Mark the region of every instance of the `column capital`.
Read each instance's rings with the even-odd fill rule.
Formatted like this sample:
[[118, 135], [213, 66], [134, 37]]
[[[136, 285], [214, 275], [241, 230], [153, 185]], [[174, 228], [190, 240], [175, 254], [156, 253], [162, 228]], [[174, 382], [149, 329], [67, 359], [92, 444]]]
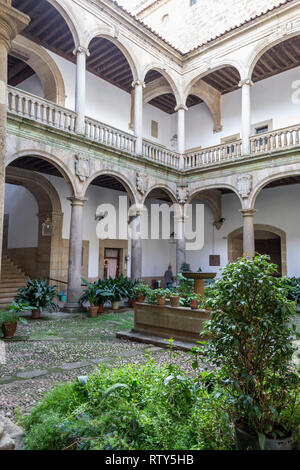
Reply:
[[251, 209], [241, 209], [240, 211], [244, 218], [245, 217], [253, 217], [254, 215], [257, 211], [257, 210], [253, 208]]
[[0, 2], [0, 43], [4, 44], [8, 52], [12, 46], [12, 41], [17, 35], [20, 32], [29, 24], [30, 20], [29, 16], [24, 14], [11, 6], [9, 3], [4, 3]]
[[84, 204], [88, 199], [83, 197], [71, 196], [73, 197], [67, 197], [67, 201], [68, 199], [71, 203], [71, 206], [83, 206]]
[[188, 109], [188, 107], [187, 106], [183, 104], [180, 104], [176, 106], [174, 110], [176, 111], [174, 112], [179, 112], [177, 111], [182, 110], [187, 111]]
[[87, 57], [91, 55], [90, 54], [89, 49], [82, 46], [77, 46], [73, 51], [73, 53], [76, 57], [79, 54], [85, 54]]
[[136, 80], [132, 82], [132, 87], [134, 88], [138, 86], [142, 86], [144, 88], [146, 87], [145, 82], [141, 80]]
[[254, 84], [252, 80], [248, 78], [241, 80], [238, 85], [240, 88], [244, 86], [245, 85], [249, 86], [253, 86]]

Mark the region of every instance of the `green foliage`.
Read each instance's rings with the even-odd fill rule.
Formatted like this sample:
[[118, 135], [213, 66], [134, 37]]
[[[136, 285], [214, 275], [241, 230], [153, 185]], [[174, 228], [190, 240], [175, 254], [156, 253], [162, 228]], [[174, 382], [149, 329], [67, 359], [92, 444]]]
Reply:
[[192, 272], [191, 268], [189, 263], [183, 263], [180, 268], [180, 272], [182, 273], [183, 272], [190, 272], [188, 273]]
[[170, 291], [169, 289], [159, 288], [157, 289], [156, 289], [152, 292], [154, 293], [156, 297], [162, 297], [160, 298], [165, 299], [169, 297], [170, 295]]
[[269, 256], [258, 256], [253, 259], [242, 258], [235, 263], [226, 266], [222, 273], [222, 278], [216, 282], [206, 303], [214, 310], [205, 332], [211, 336], [206, 348], [206, 353], [209, 363], [221, 368], [220, 376], [222, 383], [228, 390], [231, 396], [230, 411], [232, 418], [238, 420], [244, 429], [271, 437], [281, 437], [291, 431], [294, 425], [294, 409], [296, 397], [299, 392], [299, 378], [296, 374], [292, 362], [292, 357], [294, 352], [293, 341], [295, 332], [294, 327], [290, 327], [292, 317], [295, 313], [295, 304], [287, 299], [288, 291], [282, 280], [274, 277], [277, 267], [269, 263]]
[[12, 304], [8, 305], [8, 310], [1, 310], [0, 313], [0, 324], [4, 322], [15, 323], [19, 321], [25, 324], [27, 323], [27, 320], [21, 317], [20, 316], [21, 313], [27, 310], [31, 310], [33, 306], [29, 306], [27, 303], [23, 303], [19, 301], [13, 301]]
[[282, 279], [284, 284], [288, 289], [288, 298], [293, 301], [297, 303], [300, 303], [300, 278], [293, 277], [291, 278], [286, 277]]
[[45, 280], [35, 280], [27, 279], [26, 286], [22, 287], [18, 289], [18, 293], [15, 299], [16, 302], [27, 303], [25, 304], [30, 305], [35, 309], [40, 309], [41, 312], [43, 308], [47, 308], [50, 311], [58, 311], [58, 305], [52, 301], [58, 294], [56, 286], [52, 286]]
[[182, 297], [184, 297], [193, 293], [194, 291], [194, 280], [185, 278], [183, 274], [181, 273], [177, 276], [176, 277], [178, 283], [177, 288], [177, 289]]
[[176, 365], [160, 367], [150, 359], [144, 366], [132, 364], [110, 370], [102, 364], [89, 378], [81, 377], [75, 383], [58, 387], [46, 395], [42, 402], [33, 409], [28, 417], [23, 418], [22, 424], [25, 429], [25, 444], [27, 449], [40, 450], [58, 449], [131, 450], [231, 449], [233, 446], [232, 431], [227, 414], [223, 411], [226, 395], [216, 387], [208, 388], [206, 382], [200, 378], [191, 378]]
[[134, 298], [136, 298], [139, 296], [147, 296], [151, 290], [149, 286], [145, 284], [138, 282], [140, 283], [135, 284], [133, 288], [134, 294]]
[[106, 281], [101, 279], [93, 283], [91, 283], [86, 280], [82, 278], [83, 283], [88, 287], [82, 294], [78, 302], [82, 305], [82, 304], [88, 302], [92, 305], [98, 305], [103, 304], [113, 296], [112, 291], [108, 287]]

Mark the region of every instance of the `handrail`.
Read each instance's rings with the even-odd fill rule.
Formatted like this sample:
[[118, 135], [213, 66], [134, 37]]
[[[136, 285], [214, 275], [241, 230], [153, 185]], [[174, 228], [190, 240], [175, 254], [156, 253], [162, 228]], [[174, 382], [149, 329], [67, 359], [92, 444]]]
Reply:
[[241, 157], [241, 148], [242, 140], [236, 140], [236, 141], [225, 143], [218, 145], [186, 153], [184, 156], [184, 169], [196, 168], [212, 164], [221, 163], [235, 159]]
[[277, 151], [283, 149], [293, 148], [294, 147], [299, 146], [300, 138], [300, 125], [295, 125], [255, 135], [250, 137], [250, 144], [251, 154], [254, 155], [260, 153], [264, 153]]

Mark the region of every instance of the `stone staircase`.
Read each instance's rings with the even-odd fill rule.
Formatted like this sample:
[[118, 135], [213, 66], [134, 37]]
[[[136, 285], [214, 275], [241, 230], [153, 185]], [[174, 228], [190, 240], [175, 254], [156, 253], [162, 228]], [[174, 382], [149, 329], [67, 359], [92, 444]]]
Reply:
[[17, 293], [18, 288], [26, 284], [26, 276], [24, 272], [7, 256], [3, 254], [2, 261], [1, 275], [0, 286], [0, 309], [5, 307], [11, 303]]

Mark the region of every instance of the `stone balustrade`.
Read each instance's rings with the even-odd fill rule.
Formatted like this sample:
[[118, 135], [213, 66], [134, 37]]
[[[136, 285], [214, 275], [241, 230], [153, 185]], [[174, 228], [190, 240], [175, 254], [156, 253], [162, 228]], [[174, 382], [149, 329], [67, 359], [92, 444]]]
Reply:
[[300, 125], [296, 125], [298, 126], [293, 126], [256, 135], [250, 138], [250, 146], [252, 155], [258, 154], [278, 151], [299, 146], [300, 138]]
[[[77, 114], [73, 111], [67, 109], [49, 101], [8, 85], [8, 113], [32, 120], [38, 123], [71, 133], [75, 134]], [[233, 161], [242, 157], [242, 140], [229, 142], [195, 151], [187, 152], [183, 155], [184, 163], [184, 170], [194, 169]], [[85, 121], [85, 138], [98, 143], [124, 152], [129, 154], [136, 155], [136, 137], [132, 134], [120, 130], [108, 125], [87, 117]], [[250, 140], [251, 157], [259, 154], [270, 153], [292, 148], [299, 147], [300, 139], [300, 125], [296, 125], [252, 136]], [[142, 158], [170, 168], [181, 169], [180, 154], [165, 147], [147, 140], [143, 138]]]
[[235, 159], [241, 157], [241, 140], [233, 142], [210, 147], [201, 149], [196, 151], [188, 152], [184, 155], [184, 169], [198, 168], [204, 166], [221, 163]]
[[143, 155], [145, 158], [167, 166], [175, 168], [179, 168], [179, 164], [180, 156], [179, 154], [166, 148], [166, 147], [158, 145], [144, 139], [143, 142]]

